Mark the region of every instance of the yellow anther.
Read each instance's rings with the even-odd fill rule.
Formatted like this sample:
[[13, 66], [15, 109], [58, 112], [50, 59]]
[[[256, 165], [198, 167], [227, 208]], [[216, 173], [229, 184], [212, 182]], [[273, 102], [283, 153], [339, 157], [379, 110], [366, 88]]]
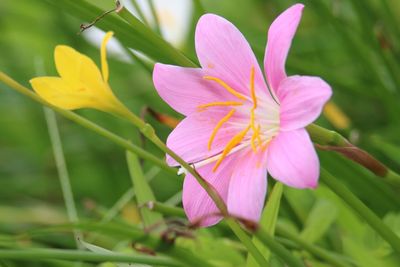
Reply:
[[255, 71], [254, 67], [251, 68], [250, 79], [250, 89], [251, 95], [253, 102], [253, 108], [256, 109], [257, 107], [257, 99], [255, 91], [255, 86], [254, 81], [255, 75]]
[[245, 129], [234, 136], [228, 143], [224, 149], [220, 157], [216, 163], [213, 168], [213, 172], [215, 172], [222, 162], [233, 148], [241, 142], [249, 130], [250, 129], [250, 125], [248, 125]]
[[203, 78], [207, 80], [215, 81], [217, 83], [227, 90], [230, 93], [238, 98], [243, 100], [247, 100], [247, 98], [243, 95], [232, 88], [230, 86], [220, 79], [212, 76], [204, 76]]
[[208, 142], [208, 150], [211, 150], [211, 146], [214, 139], [218, 131], [222, 126], [222, 125], [230, 119], [233, 115], [235, 111], [235, 109], [232, 109], [231, 111], [218, 122], [215, 128], [214, 128], [212, 133]]
[[243, 105], [243, 103], [234, 101], [228, 101], [224, 102], [213, 102], [205, 104], [200, 105], [199, 104], [198, 109], [202, 109], [215, 106], [238, 106]]
[[250, 79], [250, 94], [252, 98], [253, 102], [253, 106], [250, 111], [250, 124], [253, 131], [253, 134], [251, 138], [251, 144], [252, 148], [256, 153], [256, 147], [255, 140], [257, 139], [259, 143], [260, 144], [261, 144], [260, 131], [260, 126], [259, 124], [257, 129], [255, 122], [255, 110], [257, 107], [257, 99], [255, 91], [255, 86], [254, 81], [255, 75], [255, 71], [254, 67], [251, 68]]

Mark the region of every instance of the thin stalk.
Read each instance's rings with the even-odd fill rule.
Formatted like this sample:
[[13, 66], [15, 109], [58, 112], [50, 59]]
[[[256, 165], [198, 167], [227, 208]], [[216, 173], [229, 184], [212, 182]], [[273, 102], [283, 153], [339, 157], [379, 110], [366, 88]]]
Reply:
[[310, 135], [313, 142], [317, 143], [319, 148], [325, 150], [338, 152], [347, 158], [355, 162], [374, 173], [376, 175], [383, 178], [384, 181], [396, 187], [400, 186], [400, 175], [390, 169], [385, 165], [367, 152], [351, 144], [348, 140], [338, 133], [324, 128], [314, 124], [310, 124], [307, 128], [307, 130]]
[[136, 154], [143, 159], [150, 161], [164, 170], [172, 174], [176, 174], [176, 170], [168, 166], [164, 161], [143, 149], [137, 146], [115, 134], [84, 118], [80, 116], [73, 112], [59, 108], [48, 103], [42, 99], [37, 95], [33, 92], [27, 88], [23, 86], [8, 76], [4, 73], [0, 71], [0, 81], [9, 87], [39, 103], [50, 108], [68, 119], [73, 121], [78, 124], [86, 128], [95, 132], [127, 150], [128, 150]]
[[4, 249], [0, 251], [0, 259], [24, 260], [37, 261], [41, 261], [50, 259], [59, 260], [81, 261], [94, 262], [113, 262], [136, 263], [158, 266], [183, 267], [184, 265], [177, 261], [166, 257], [158, 256], [133, 255], [118, 253], [96, 253], [84, 251], [53, 249], [34, 249], [24, 250]]
[[[77, 212], [74, 200], [69, 176], [64, 156], [61, 140], [56, 118], [54, 111], [53, 111], [48, 108], [44, 107], [44, 111], [45, 117], [49, 132], [50, 139], [51, 141], [59, 179], [65, 204], [68, 218], [71, 223], [75, 223], [79, 221]], [[77, 241], [83, 237], [80, 231], [74, 231], [74, 235], [76, 244], [79, 249], [82, 249], [82, 245]]]
[[283, 227], [278, 224], [276, 227], [276, 231], [279, 236], [285, 237], [297, 244], [299, 247], [299, 249], [303, 249], [309, 252], [318, 258], [322, 259], [336, 267], [352, 267], [352, 265], [348, 263], [341, 260], [335, 255], [326, 250], [319, 247], [315, 246], [300, 238], [299, 235], [294, 234], [287, 230]]
[[162, 142], [155, 132], [154, 128], [149, 124], [145, 122], [126, 108], [122, 110], [118, 110], [115, 115], [121, 116], [129, 121], [140, 130], [141, 133], [161, 150], [170, 156], [175, 160], [195, 178], [200, 185], [207, 193], [216, 205], [223, 217], [227, 219], [227, 224], [252, 255], [260, 266], [267, 266], [268, 264], [263, 256], [247, 234], [242, 228], [237, 221], [230, 218], [227, 208], [225, 203], [213, 186], [206, 181], [197, 171], [172, 150], [168, 148], [164, 142]]
[[154, 26], [156, 33], [162, 36], [161, 27], [160, 28], [160, 23], [157, 12], [155, 7], [154, 2], [153, 0], [148, 0], [149, 5], [150, 9], [151, 12], [154, 20]]
[[165, 201], [165, 204], [171, 205], [175, 205], [179, 204], [182, 200], [182, 191], [179, 191], [173, 195]]
[[321, 180], [336, 194], [342, 199], [357, 213], [379, 234], [382, 238], [388, 242], [397, 253], [400, 253], [400, 239], [387, 225], [382, 222], [380, 218], [376, 215], [336, 178], [327, 171], [321, 167]]
[[[2, 72], [0, 72], [0, 81], [1, 81], [13, 89], [44, 105], [49, 107], [66, 117], [104, 136], [144, 159], [150, 160], [155, 163], [163, 169], [175, 173], [175, 171], [169, 167], [161, 160], [141, 148], [134, 145], [120, 137], [79, 116], [72, 112], [58, 108], [46, 102], [30, 90], [18, 83]], [[198, 172], [164, 144], [155, 133], [154, 128], [126, 109], [124, 114], [116, 114], [127, 118], [130, 121], [141, 131], [143, 135], [151, 141], [163, 151], [170, 155], [174, 159], [184, 168], [194, 176], [198, 182], [204, 189], [215, 203], [224, 217], [228, 217], [228, 212], [224, 202], [216, 190], [201, 177]], [[230, 220], [229, 224], [232, 230], [245, 245], [249, 251], [261, 266], [267, 266], [267, 263], [261, 254], [244, 231], [236, 221]]]
[[[130, 188], [120, 197], [110, 209], [106, 212], [104, 216], [101, 220], [101, 223], [105, 223], [110, 222], [127, 203], [135, 197], [135, 193], [133, 189], [134, 188]], [[153, 174], [154, 171], [150, 170], [149, 172], [145, 174], [146, 180], [148, 182], [152, 181], [156, 175], [159, 171], [158, 167], [153, 167], [156, 168], [157, 173]]]

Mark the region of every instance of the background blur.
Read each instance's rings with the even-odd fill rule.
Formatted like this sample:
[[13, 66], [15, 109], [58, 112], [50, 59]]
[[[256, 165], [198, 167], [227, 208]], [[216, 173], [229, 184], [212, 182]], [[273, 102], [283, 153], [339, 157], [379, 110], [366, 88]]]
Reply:
[[[356, 144], [370, 152], [395, 170], [400, 172], [400, 0], [313, 0], [304, 2], [306, 6], [303, 17], [288, 58], [287, 73], [320, 76], [333, 86], [333, 101], [343, 112], [349, 121], [343, 125], [336, 124], [334, 120], [341, 116], [334, 112], [333, 120], [321, 117], [317, 123], [341, 132]], [[65, 210], [47, 127], [42, 107], [21, 95], [0, 84], [0, 231], [12, 233], [31, 224], [49, 224], [66, 221]], [[94, 19], [81, 20], [50, 2], [57, 1], [27, 0], [10, 1], [4, 0], [0, 2], [0, 69], [28, 87], [30, 78], [44, 74], [56, 75], [53, 57], [54, 47], [59, 44], [66, 44], [91, 57], [99, 64], [99, 46], [102, 35], [91, 28], [85, 34], [78, 35], [79, 25]], [[131, 186], [124, 151], [109, 141], [57, 115], [65, 156], [80, 217], [96, 217], [96, 211], [109, 208]], [[262, 63], [266, 40], [266, 32], [273, 19], [281, 12], [295, 2], [287, 0], [203, 0], [203, 4], [207, 12], [219, 14], [231, 21], [240, 29], [249, 41], [258, 58]], [[110, 73], [110, 83], [117, 96], [138, 115], [144, 106], [178, 117], [158, 96], [152, 85], [151, 75], [139, 65], [114, 51], [109, 53]], [[390, 189], [368, 172], [332, 153], [320, 152], [320, 157], [324, 167], [331, 170], [380, 216], [398, 209], [393, 203], [393, 192], [383, 197], [373, 198], [377, 188], [386, 192]], [[193, 51], [193, 35], [192, 4], [190, 0], [174, 1], [172, 8], [165, 4], [157, 7], [165, 31], [172, 31], [166, 36], [192, 58], [196, 58]], [[130, 124], [109, 115], [90, 110], [82, 110], [77, 112], [127, 139], [138, 140]], [[180, 190], [181, 182], [177, 179], [146, 165], [145, 170], [157, 174], [151, 184], [159, 200], [166, 200]], [[164, 139], [171, 130], [147, 115], [146, 119], [152, 123]], [[112, 0], [91, 1], [105, 10], [114, 8]], [[127, 209], [127, 220], [134, 220], [136, 215], [131, 209]], [[146, 143], [148, 149], [162, 158], [163, 154]]]

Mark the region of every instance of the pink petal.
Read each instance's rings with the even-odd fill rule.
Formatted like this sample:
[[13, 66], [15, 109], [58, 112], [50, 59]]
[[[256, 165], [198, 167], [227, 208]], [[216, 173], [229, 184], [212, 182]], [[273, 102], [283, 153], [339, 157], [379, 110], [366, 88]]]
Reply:
[[[267, 88], [256, 58], [250, 46], [240, 31], [230, 22], [223, 18], [213, 14], [206, 14], [201, 17], [196, 27], [195, 42], [197, 55], [201, 65], [208, 75], [216, 77], [222, 80], [237, 91], [245, 95], [250, 95], [249, 85], [250, 81], [250, 73], [253, 66], [255, 69], [255, 88], [261, 92], [267, 93]], [[214, 81], [209, 81], [210, 84], [215, 83]], [[221, 86], [219, 90], [224, 90]]]
[[259, 221], [264, 204], [267, 186], [266, 152], [259, 149], [258, 153], [254, 153], [250, 148], [239, 153], [240, 160], [237, 161], [229, 186], [228, 201], [228, 212], [232, 215], [255, 222]]
[[235, 98], [224, 90], [219, 89], [216, 84], [211, 84], [202, 77], [206, 75], [202, 69], [178, 67], [179, 66], [168, 65], [157, 63], [154, 68], [153, 73], [153, 80], [155, 87], [162, 98], [166, 102], [177, 111], [185, 115], [188, 115], [197, 111], [197, 107], [202, 104], [206, 104], [211, 102], [236, 100]]
[[290, 76], [282, 81], [279, 87], [278, 94], [278, 98], [281, 104], [280, 111], [280, 129], [283, 131], [288, 131], [306, 127], [309, 124], [318, 118], [321, 112], [323, 107], [332, 95], [332, 91], [329, 85], [324, 81], [318, 77], [302, 76]]
[[[219, 222], [222, 218], [218, 209], [206, 192], [198, 183], [196, 179], [189, 173], [185, 178], [183, 188], [182, 202], [186, 214], [190, 222], [205, 227], [213, 225]], [[236, 160], [235, 153], [225, 158], [215, 173], [213, 172], [214, 162], [197, 169], [201, 176], [214, 187], [220, 195], [222, 199], [226, 202], [230, 180], [233, 170], [232, 166]]]
[[309, 136], [305, 129], [298, 129], [298, 130], [286, 132], [280, 132], [271, 142], [267, 150], [268, 151], [267, 160], [267, 168], [271, 176], [287, 185], [298, 188], [314, 188], [317, 186], [319, 175], [319, 160]]
[[291, 43], [301, 18], [304, 5], [300, 4], [295, 4], [278, 16], [271, 25], [268, 32], [268, 40], [265, 54], [264, 65], [268, 83], [272, 90], [276, 93], [279, 87], [280, 82], [285, 78], [286, 78], [285, 65], [286, 60]]
[[[230, 108], [214, 108], [205, 111], [194, 113], [180, 122], [176, 128], [172, 131], [167, 140], [167, 146], [180, 156], [187, 162], [192, 163], [208, 158], [217, 154], [223, 150], [229, 140], [242, 129], [235, 126], [231, 126], [227, 123], [223, 124], [217, 133], [212, 143], [211, 150], [208, 150], [208, 142], [213, 131], [219, 120], [229, 112]], [[178, 165], [171, 157], [167, 156], [167, 164], [174, 166]], [[235, 120], [236, 114], [230, 119], [231, 120]]]

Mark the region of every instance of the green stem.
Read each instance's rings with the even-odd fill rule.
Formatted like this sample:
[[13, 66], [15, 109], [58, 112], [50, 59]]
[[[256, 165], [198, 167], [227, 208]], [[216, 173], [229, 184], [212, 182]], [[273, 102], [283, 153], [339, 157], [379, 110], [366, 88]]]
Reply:
[[38, 249], [20, 250], [4, 249], [0, 251], [0, 259], [24, 260], [41, 261], [50, 259], [59, 260], [81, 261], [96, 262], [108, 262], [106, 261], [114, 262], [137, 263], [159, 266], [182, 267], [183, 265], [177, 261], [166, 257], [156, 256], [133, 255], [118, 253], [96, 253], [84, 251], [53, 249]]
[[397, 187], [400, 186], [400, 175], [396, 173], [381, 162], [375, 158], [367, 152], [351, 144], [348, 140], [338, 133], [324, 128], [314, 124], [310, 124], [307, 128], [307, 130], [311, 137], [312, 141], [318, 144], [321, 149], [330, 151], [334, 151], [339, 153], [369, 170], [378, 176], [384, 178], [384, 181], [388, 183]]
[[305, 241], [299, 237], [299, 235], [294, 234], [289, 231], [284, 227], [283, 227], [278, 224], [276, 227], [276, 231], [280, 236], [285, 237], [294, 242], [298, 245], [300, 249], [303, 249], [309, 252], [315, 256], [326, 261], [326, 262], [331, 264], [336, 267], [351, 267], [352, 265], [347, 263], [342, 260], [341, 260], [335, 255], [326, 250], [319, 247], [313, 245]]
[[[74, 200], [71, 186], [68, 171], [66, 165], [59, 131], [55, 114], [52, 110], [48, 108], [44, 108], [46, 122], [48, 126], [49, 134], [53, 149], [54, 156], [58, 173], [59, 179], [66, 208], [69, 221], [75, 223], [79, 221], [77, 212]], [[80, 231], [74, 231], [74, 235], [76, 243], [78, 248], [82, 248], [78, 240], [83, 237]]]
[[143, 159], [150, 161], [164, 170], [172, 174], [176, 174], [176, 170], [170, 167], [162, 160], [152, 154], [111, 132], [88, 120], [80, 116], [73, 112], [59, 108], [48, 103], [42, 99], [32, 91], [18, 83], [4, 73], [0, 71], [0, 81], [11, 88], [41, 104], [50, 108], [63, 116], [88, 129], [91, 130], [108, 139], [127, 150], [128, 150], [136, 154]]
[[381, 237], [389, 243], [396, 252], [400, 253], [400, 240], [398, 236], [385, 224], [381, 221], [379, 217], [377, 216], [349, 190], [332, 175], [326, 170], [321, 168], [321, 180], [334, 192], [342, 199], [370, 225]]
[[320, 145], [340, 146], [344, 147], [349, 145], [349, 143], [343, 136], [336, 132], [331, 130], [326, 129], [315, 124], [310, 124], [306, 128], [311, 137], [312, 141]]
[[288, 264], [288, 266], [299, 267], [305, 267], [305, 264], [299, 259], [295, 257], [291, 254], [289, 250], [288, 250], [274, 239], [272, 236], [261, 228], [259, 228], [254, 235], [265, 245], [271, 250], [271, 252], [275, 254]]
[[[69, 111], [61, 109], [50, 104], [43, 100], [30, 90], [21, 85], [2, 72], [0, 72], [0, 80], [10, 87], [40, 103], [51, 108], [67, 118], [68, 118], [104, 136], [141, 157], [149, 160], [166, 170], [175, 174], [175, 170], [167, 166], [164, 162], [153, 155], [110, 132], [87, 120]], [[208, 194], [215, 203], [224, 217], [228, 217], [228, 212], [225, 203], [214, 188], [199, 175], [197, 171], [171, 150], [158, 138], [152, 126], [146, 123], [127, 109], [126, 109], [121, 113], [119, 112], [115, 115], [123, 116], [133, 123], [142, 133], [147, 138], [163, 151], [168, 154], [180, 164], [185, 169], [194, 176], [197, 181]], [[246, 246], [249, 251], [261, 266], [266, 266], [267, 263], [258, 250], [244, 231], [236, 221], [231, 221], [229, 225], [233, 231]]]
[[[126, 204], [130, 202], [129, 201], [135, 197], [135, 193], [133, 189], [134, 188], [129, 188], [115, 203], [105, 214], [101, 220], [101, 223], [106, 223], [111, 221], [118, 213]], [[156, 169], [155, 173], [153, 168], [145, 174], [146, 180], [148, 182], [152, 181], [156, 175], [159, 171], [159, 167], [152, 167]]]

